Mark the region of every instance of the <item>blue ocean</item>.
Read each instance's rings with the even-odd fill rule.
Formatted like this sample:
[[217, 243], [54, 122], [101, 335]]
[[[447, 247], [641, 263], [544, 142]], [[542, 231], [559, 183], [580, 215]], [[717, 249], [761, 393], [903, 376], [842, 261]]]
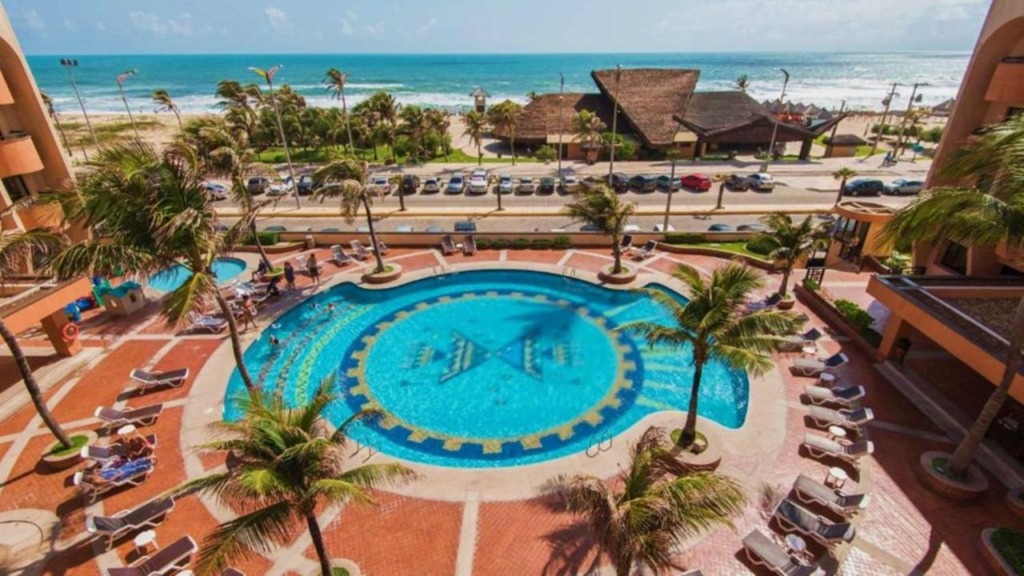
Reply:
[[[215, 86], [222, 79], [233, 79], [246, 83], [260, 80], [248, 67], [284, 66], [275, 81], [289, 84], [303, 94], [311, 106], [336, 106], [323, 84], [324, 72], [333, 66], [351, 74], [346, 95], [350, 106], [378, 90], [388, 90], [402, 103], [462, 110], [472, 104], [468, 93], [480, 86], [497, 99], [511, 99], [525, 103], [530, 92], [556, 92], [559, 88], [559, 73], [564, 74], [566, 92], [596, 91], [589, 75], [590, 70], [615, 67], [676, 67], [701, 69], [698, 91], [730, 89], [740, 73], [749, 75], [751, 95], [760, 100], [778, 98], [782, 82], [781, 67], [791, 74], [786, 98], [832, 108], [844, 101], [853, 109], [878, 109], [893, 82], [903, 84], [893, 105], [904, 108], [913, 82], [929, 83], [921, 92], [923, 105], [934, 104], [955, 96], [968, 62], [969, 53], [935, 52], [906, 53], [759, 53], [422, 55], [154, 55], [80, 56], [75, 75], [89, 111], [117, 113], [123, 111], [115, 79], [125, 69], [137, 69], [139, 74], [125, 82], [126, 94], [134, 110], [153, 111], [150, 95], [154, 89], [167, 89], [184, 112], [206, 112], [216, 110]], [[71, 112], [78, 110], [67, 73], [60, 65], [58, 56], [28, 56], [28, 61], [41, 88], [53, 97], [58, 111]]]

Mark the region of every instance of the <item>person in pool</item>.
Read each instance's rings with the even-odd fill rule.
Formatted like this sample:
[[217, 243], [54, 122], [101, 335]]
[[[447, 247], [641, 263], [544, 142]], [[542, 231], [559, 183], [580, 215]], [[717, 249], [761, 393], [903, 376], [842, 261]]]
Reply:
[[269, 338], [269, 342], [272, 347], [277, 347], [280, 343], [280, 341], [276, 336], [272, 335]]

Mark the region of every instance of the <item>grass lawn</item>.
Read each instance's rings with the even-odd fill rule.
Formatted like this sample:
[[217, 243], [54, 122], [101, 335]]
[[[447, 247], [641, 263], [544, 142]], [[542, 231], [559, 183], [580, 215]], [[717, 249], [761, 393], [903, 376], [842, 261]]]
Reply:
[[711, 248], [741, 255], [764, 261], [768, 259], [763, 255], [747, 250], [747, 241], [734, 241], [732, 242], [710, 242], [691, 244], [671, 244], [675, 246], [681, 246], [697, 248]]

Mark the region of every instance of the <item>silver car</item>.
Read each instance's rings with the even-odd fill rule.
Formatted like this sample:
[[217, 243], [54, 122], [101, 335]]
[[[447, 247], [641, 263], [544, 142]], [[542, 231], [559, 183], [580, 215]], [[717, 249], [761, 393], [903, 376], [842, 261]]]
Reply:
[[517, 193], [522, 194], [532, 194], [536, 191], [536, 186], [533, 179], [529, 177], [524, 177], [519, 179], [519, 184], [517, 189]]

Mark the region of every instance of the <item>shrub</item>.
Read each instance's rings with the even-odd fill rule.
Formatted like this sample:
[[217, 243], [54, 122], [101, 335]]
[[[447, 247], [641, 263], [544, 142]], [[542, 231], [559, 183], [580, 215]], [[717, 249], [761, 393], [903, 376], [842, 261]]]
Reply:
[[497, 238], [499, 239], [494, 239], [491, 245], [493, 249], [499, 249], [499, 250], [508, 248], [509, 244], [509, 240], [502, 238]]
[[805, 278], [803, 281], [803, 287], [808, 290], [812, 292], [816, 292], [820, 290], [820, 286], [818, 282], [812, 278]]
[[488, 249], [492, 247], [493, 243], [491, 239], [486, 237], [476, 238], [477, 249]]
[[1024, 573], [1024, 533], [1008, 528], [1003, 527], [995, 530], [991, 538], [992, 544], [1003, 558], [1004, 558], [1017, 573]]
[[940, 140], [943, 133], [943, 127], [937, 126], [926, 130], [922, 130], [920, 136], [922, 141], [929, 143], [938, 143]]
[[851, 326], [867, 341], [876, 348], [881, 343], [881, 334], [872, 328], [874, 321], [873, 317], [854, 302], [843, 299], [838, 299], [833, 304], [836, 309]]
[[771, 238], [764, 236], [757, 236], [749, 241], [745, 246], [747, 250], [753, 253], [765, 256], [769, 255], [775, 248], [775, 243]]
[[544, 162], [551, 162], [557, 158], [557, 152], [552, 145], [544, 145], [538, 148], [534, 154], [535, 159]]
[[553, 244], [553, 241], [549, 239], [538, 238], [533, 240], [530, 244], [532, 249], [541, 250], [546, 250], [551, 248]]
[[569, 249], [571, 246], [571, 240], [569, 236], [566, 236], [557, 236], [552, 243], [552, 247], [556, 249], [563, 250]]
[[669, 244], [700, 244], [705, 242], [705, 236], [701, 233], [677, 233], [673, 234], [667, 234], [664, 241]]
[[526, 238], [517, 238], [512, 240], [510, 244], [511, 248], [517, 250], [527, 249], [530, 245], [530, 240]]
[[[279, 243], [279, 233], [275, 232], [259, 231], [257, 234], [260, 244], [264, 246], [270, 246]], [[243, 241], [243, 244], [249, 246], [254, 246], [256, 243], [251, 233], [246, 235]]]

